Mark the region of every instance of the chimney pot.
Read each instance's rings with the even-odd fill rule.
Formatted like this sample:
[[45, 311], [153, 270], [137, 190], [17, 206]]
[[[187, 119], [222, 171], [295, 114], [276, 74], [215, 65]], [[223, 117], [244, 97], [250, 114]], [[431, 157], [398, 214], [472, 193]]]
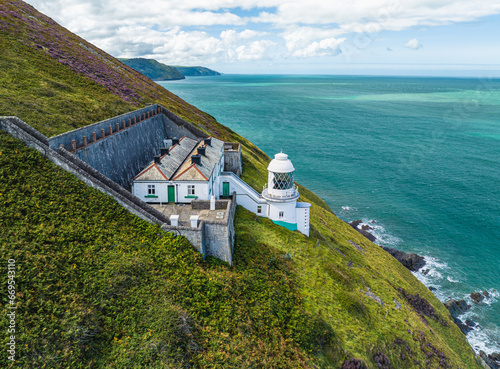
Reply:
[[105, 133], [105, 129], [101, 129], [101, 138], [100, 136], [101, 139], [105, 138], [106, 134]]
[[120, 124], [118, 123], [115, 124], [116, 130], [115, 132], [119, 132], [120, 130]]
[[83, 136], [82, 141], [83, 141], [83, 145], [84, 147], [87, 146], [87, 136]]
[[113, 131], [111, 124], [109, 127], [109, 134], [112, 135]]
[[92, 132], [92, 138], [93, 142], [96, 142], [97, 139], [96, 132]]

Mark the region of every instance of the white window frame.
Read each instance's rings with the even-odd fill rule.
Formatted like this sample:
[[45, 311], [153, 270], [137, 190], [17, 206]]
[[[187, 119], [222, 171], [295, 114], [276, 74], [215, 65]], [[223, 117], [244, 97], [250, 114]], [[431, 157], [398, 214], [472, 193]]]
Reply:
[[279, 219], [283, 219], [284, 217], [284, 211], [279, 211]]
[[148, 195], [156, 195], [156, 189], [154, 184], [149, 184], [148, 183], [147, 188]]
[[263, 206], [259, 205], [257, 207], [257, 214], [261, 214], [262, 212], [262, 207]]
[[195, 194], [195, 185], [188, 185], [187, 188], [187, 192], [188, 196], [194, 196]]

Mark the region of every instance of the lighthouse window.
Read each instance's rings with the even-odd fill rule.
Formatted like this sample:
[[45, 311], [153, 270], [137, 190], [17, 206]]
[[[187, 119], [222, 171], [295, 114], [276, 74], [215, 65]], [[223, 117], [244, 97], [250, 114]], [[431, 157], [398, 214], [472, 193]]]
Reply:
[[258, 205], [260, 206], [257, 206], [257, 214], [261, 214], [262, 212], [262, 206]]
[[155, 185], [148, 185], [148, 195], [155, 195]]
[[280, 211], [279, 213], [279, 217], [280, 219], [284, 218], [284, 211]]
[[293, 186], [293, 173], [276, 173], [274, 174], [273, 183], [273, 188], [279, 190], [291, 189]]

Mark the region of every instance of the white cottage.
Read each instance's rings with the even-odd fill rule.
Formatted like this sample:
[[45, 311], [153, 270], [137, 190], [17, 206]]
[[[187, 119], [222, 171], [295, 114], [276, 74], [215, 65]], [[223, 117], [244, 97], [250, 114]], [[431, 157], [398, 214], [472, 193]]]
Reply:
[[170, 147], [161, 149], [161, 154], [155, 157], [151, 163], [133, 179], [132, 193], [146, 202], [159, 204], [172, 203], [190, 203], [193, 199], [209, 200], [212, 195], [219, 199], [220, 175], [224, 168], [224, 142], [215, 138], [207, 138], [200, 141], [185, 136], [178, 140], [173, 139]]
[[[215, 138], [207, 138], [200, 141], [187, 137], [183, 137], [178, 140], [172, 140], [171, 145], [168, 149], [161, 149], [161, 155], [155, 157], [149, 165], [133, 179], [132, 191], [134, 195], [149, 203], [161, 204], [172, 203], [189, 203], [196, 199], [201, 200], [218, 199], [222, 197], [234, 195], [236, 203], [260, 216], [267, 217], [277, 224], [292, 230], [297, 230], [308, 236], [309, 232], [309, 203], [297, 202], [299, 195], [298, 189], [293, 180], [293, 173], [295, 169], [285, 153], [278, 153], [268, 166], [268, 182], [264, 187], [262, 193], [258, 193], [234, 173], [228, 170], [224, 172], [225, 158], [225, 143]], [[241, 172], [241, 163], [239, 169], [234, 171]], [[233, 149], [227, 147], [228, 153]]]

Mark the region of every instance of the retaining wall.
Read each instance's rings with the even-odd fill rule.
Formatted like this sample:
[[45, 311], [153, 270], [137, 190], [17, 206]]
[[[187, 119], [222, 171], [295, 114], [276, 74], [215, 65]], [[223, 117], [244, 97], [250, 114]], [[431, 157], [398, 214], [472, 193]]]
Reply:
[[56, 151], [61, 146], [73, 153], [82, 160], [124, 188], [129, 189], [132, 183], [132, 179], [150, 162], [152, 157], [159, 154], [165, 138], [188, 136], [199, 140], [208, 136], [205, 133], [159, 105], [153, 105], [53, 137], [49, 139], [49, 146]]

